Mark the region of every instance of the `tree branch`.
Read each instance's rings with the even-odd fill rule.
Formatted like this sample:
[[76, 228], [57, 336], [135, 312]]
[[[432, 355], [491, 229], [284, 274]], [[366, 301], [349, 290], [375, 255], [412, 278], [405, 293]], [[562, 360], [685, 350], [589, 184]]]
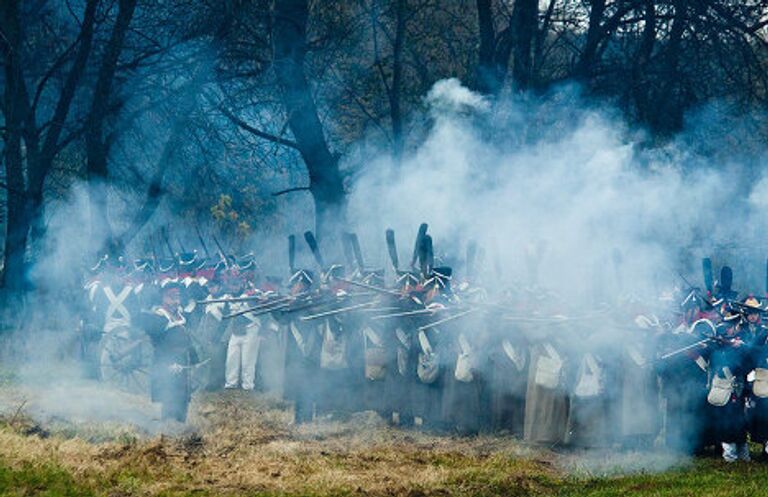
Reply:
[[292, 148], [298, 149], [298, 146], [296, 142], [267, 133], [256, 128], [243, 121], [222, 105], [218, 106], [218, 107], [222, 114], [232, 121], [235, 124], [242, 129], [260, 138], [276, 143]]
[[294, 187], [272, 193], [272, 196], [276, 197], [279, 196], [289, 193], [299, 191], [309, 191], [310, 188], [308, 186], [304, 187]]

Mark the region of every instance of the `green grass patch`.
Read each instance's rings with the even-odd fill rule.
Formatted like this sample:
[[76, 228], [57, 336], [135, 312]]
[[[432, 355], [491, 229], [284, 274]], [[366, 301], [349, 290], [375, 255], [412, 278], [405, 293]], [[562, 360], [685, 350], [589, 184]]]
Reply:
[[69, 472], [57, 466], [49, 464], [36, 465], [30, 464], [25, 464], [17, 468], [13, 468], [0, 461], [0, 496], [76, 497], [89, 497], [98, 495], [93, 489], [75, 480]]
[[598, 497], [621, 496], [667, 497], [741, 497], [768, 496], [768, 464], [754, 462], [730, 464], [717, 460], [698, 460], [689, 467], [657, 473], [601, 478], [575, 478], [565, 481], [562, 487], [554, 495], [558, 497]]

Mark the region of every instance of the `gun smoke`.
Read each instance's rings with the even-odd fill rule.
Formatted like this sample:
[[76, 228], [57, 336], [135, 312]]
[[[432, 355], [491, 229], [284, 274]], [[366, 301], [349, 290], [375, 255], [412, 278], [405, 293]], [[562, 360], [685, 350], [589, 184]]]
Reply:
[[[464, 256], [469, 240], [476, 240], [483, 253], [472, 282], [486, 289], [491, 299], [508, 289], [517, 294], [532, 288], [548, 289], [567, 305], [556, 311], [580, 315], [631, 298], [641, 300], [649, 313], [662, 308], [658, 296], [683, 285], [676, 272], [701, 285], [696, 262], [707, 254], [734, 267], [734, 288], [761, 292], [765, 243], [750, 236], [767, 227], [762, 212], [768, 201], [768, 176], [746, 184], [731, 179], [742, 166], [737, 162], [709, 168], [690, 134], [661, 147], [646, 147], [644, 132], [626, 127], [611, 111], [582, 100], [576, 87], [561, 87], [541, 99], [517, 94], [493, 106], [453, 78], [436, 82], [424, 99], [424, 114], [411, 116], [412, 122], [425, 128], [419, 143], [399, 161], [370, 141], [363, 142], [342, 160], [351, 173], [347, 218], [349, 223], [336, 230], [358, 232], [367, 264], [373, 269], [388, 267], [384, 231], [391, 227], [397, 232], [401, 261], [409, 261], [412, 238], [420, 222], [427, 222], [435, 243], [436, 266], [453, 266], [456, 282], [465, 277]], [[150, 416], [125, 407], [111, 395], [93, 394], [87, 404], [72, 396], [92, 385], [79, 379], [62, 337], [73, 335], [82, 309], [72, 285], [83, 265], [83, 257], [92, 247], [88, 191], [81, 185], [73, 186], [67, 202], [49, 207], [49, 229], [45, 252], [32, 271], [32, 280], [46, 295], [31, 301], [25, 315], [32, 316], [22, 364], [16, 364], [22, 384], [37, 385], [58, 378], [40, 391], [40, 405], [59, 416], [134, 423], [151, 432], [159, 428]], [[248, 240], [263, 274], [287, 277], [288, 264], [283, 251], [285, 236], [307, 230], [306, 216], [293, 220], [291, 212], [308, 212], [307, 197], [294, 193], [283, 232], [256, 235]], [[144, 240], [161, 226], [172, 225], [187, 246], [196, 246], [194, 227], [174, 215], [174, 206], [161, 200], [161, 208], [126, 252], [144, 255]], [[607, 319], [594, 325], [588, 336], [594, 344], [609, 343], [616, 338], [615, 324]], [[488, 329], [488, 335], [509, 333], [508, 325], [499, 325], [498, 330]], [[131, 217], [131, 202], [120, 204], [125, 216]], [[305, 251], [298, 266], [309, 266], [309, 254]], [[321, 242], [328, 255], [342, 251]], [[113, 209], [120, 203], [120, 192], [114, 192]], [[723, 241], [737, 243], [734, 247], [722, 246]]]

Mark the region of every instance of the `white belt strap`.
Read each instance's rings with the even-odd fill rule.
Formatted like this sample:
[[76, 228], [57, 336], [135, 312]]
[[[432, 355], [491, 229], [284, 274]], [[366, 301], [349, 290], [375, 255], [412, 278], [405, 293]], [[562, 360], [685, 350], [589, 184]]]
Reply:
[[378, 348], [383, 347], [383, 341], [379, 335], [370, 327], [366, 327], [363, 331], [364, 336], [370, 341], [373, 346]]
[[424, 354], [429, 355], [432, 353], [432, 348], [430, 343], [424, 331], [419, 331], [418, 336], [418, 340]]
[[546, 352], [549, 357], [558, 368], [562, 366], [562, 359], [560, 355], [551, 344], [545, 342], [544, 347]]
[[105, 296], [109, 302], [105, 318], [105, 331], [109, 331], [118, 326], [130, 326], [130, 315], [124, 304], [125, 301], [132, 290], [132, 286], [128, 285], [122, 289], [120, 293], [116, 296], [109, 285], [103, 288]]

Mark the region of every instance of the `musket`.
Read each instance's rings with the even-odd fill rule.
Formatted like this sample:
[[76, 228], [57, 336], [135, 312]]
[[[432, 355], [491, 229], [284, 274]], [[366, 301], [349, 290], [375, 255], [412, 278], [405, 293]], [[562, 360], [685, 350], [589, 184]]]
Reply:
[[350, 233], [350, 240], [353, 252], [354, 258], [360, 272], [362, 273], [364, 270], [364, 261], [358, 237], [356, 233]]
[[225, 319], [237, 317], [246, 314], [253, 313], [254, 316], [268, 313], [274, 310], [284, 309], [292, 304], [302, 297], [310, 295], [306, 293], [304, 294], [300, 294], [296, 296], [290, 296], [253, 306], [237, 311], [226, 316], [224, 316]]
[[292, 276], [296, 272], [295, 267], [295, 248], [296, 250], [295, 241], [295, 235], [288, 235], [288, 251], [289, 265], [289, 269]]
[[370, 319], [374, 320], [378, 320], [394, 318], [403, 317], [414, 316], [428, 314], [433, 314], [437, 312], [447, 310], [447, 309], [426, 309], [422, 309], [400, 312], [383, 315], [375, 316]]
[[694, 286], [677, 270], [677, 274], [690, 289], [694, 293], [711, 307], [721, 318], [725, 316], [723, 314], [720, 310], [716, 304], [715, 306], [715, 301], [702, 293], [698, 288]]
[[169, 241], [167, 232], [165, 228], [165, 227], [161, 229], [161, 233], [164, 241], [172, 259], [176, 260], [173, 249], [172, 248]]
[[198, 225], [196, 221], [195, 226], [195, 228], [198, 239], [205, 253], [207, 259], [211, 259], [210, 253], [206, 245], [202, 236]]
[[270, 306], [269, 307], [261, 306], [250, 307], [243, 310], [232, 313], [225, 316], [221, 319], [229, 319], [241, 316], [246, 314], [250, 314], [253, 316], [257, 316], [265, 314], [270, 313], [276, 310], [280, 310], [290, 306], [292, 302], [285, 302], [278, 305]]
[[314, 295], [309, 294], [305, 294], [294, 297], [290, 297], [287, 301], [283, 301], [279, 303], [275, 302], [268, 304], [264, 304], [247, 308], [228, 315], [223, 317], [226, 319], [237, 317], [246, 314], [250, 314], [253, 316], [257, 316], [270, 313], [277, 310], [285, 312], [294, 312], [308, 308], [321, 305], [326, 305], [333, 302], [328, 300], [326, 295], [317, 297], [321, 301], [305, 302], [300, 302], [294, 307], [290, 306], [297, 303], [297, 301], [301, 301], [301, 297], [311, 297]]
[[378, 287], [364, 283], [354, 281], [343, 278], [337, 277], [333, 277], [333, 279], [346, 283], [350, 285], [358, 287], [363, 288], [383, 294], [389, 295], [391, 296], [402, 297], [401, 293], [396, 291]]
[[325, 267], [325, 263], [321, 253], [316, 239], [312, 231], [305, 231], [304, 236], [305, 240], [311, 251], [315, 259], [317, 265], [320, 271], [324, 271]]
[[212, 237], [217, 247], [220, 256], [226, 268], [229, 268], [228, 259], [227, 261], [226, 255], [223, 249], [216, 236], [212, 232]]
[[396, 273], [399, 269], [399, 261], [395, 239], [395, 234], [393, 229], [387, 229], [385, 233], [386, 242], [390, 260]]
[[331, 310], [311, 315], [301, 317], [300, 320], [303, 321], [308, 321], [317, 319], [329, 316], [352, 311], [364, 308], [375, 304], [377, 302], [373, 301], [372, 302], [368, 302], [349, 306]]
[[428, 229], [428, 223], [422, 223], [418, 230], [417, 235], [414, 246], [413, 254], [410, 265], [412, 269], [416, 269], [415, 268], [416, 263], [419, 258], [419, 252], [422, 246], [422, 241]]
[[238, 297], [222, 298], [203, 300], [199, 300], [195, 302], [198, 304], [229, 303], [230, 302], [244, 302], [261, 300], [265, 301], [261, 305], [273, 304], [279, 301], [283, 301], [292, 299], [294, 297], [267, 298], [260, 296], [249, 296], [245, 297]]
[[464, 317], [481, 309], [477, 308], [473, 308], [458, 313], [440, 320], [425, 325], [418, 328], [419, 331], [424, 331], [448, 322]]
[[354, 294], [348, 294], [343, 296], [331, 295], [327, 294], [316, 296], [317, 300], [308, 302], [304, 304], [284, 310], [283, 313], [291, 313], [316, 307], [342, 303], [346, 299], [365, 297], [371, 297], [371, 294], [365, 293], [356, 293]]
[[659, 360], [665, 360], [688, 351], [699, 347], [706, 344], [711, 341], [716, 339], [709, 337], [684, 347], [667, 353], [659, 356]]
[[152, 235], [150, 235], [149, 239], [153, 257], [154, 261], [154, 267], [156, 271], [159, 269], [159, 259], [156, 250], [155, 244]]

